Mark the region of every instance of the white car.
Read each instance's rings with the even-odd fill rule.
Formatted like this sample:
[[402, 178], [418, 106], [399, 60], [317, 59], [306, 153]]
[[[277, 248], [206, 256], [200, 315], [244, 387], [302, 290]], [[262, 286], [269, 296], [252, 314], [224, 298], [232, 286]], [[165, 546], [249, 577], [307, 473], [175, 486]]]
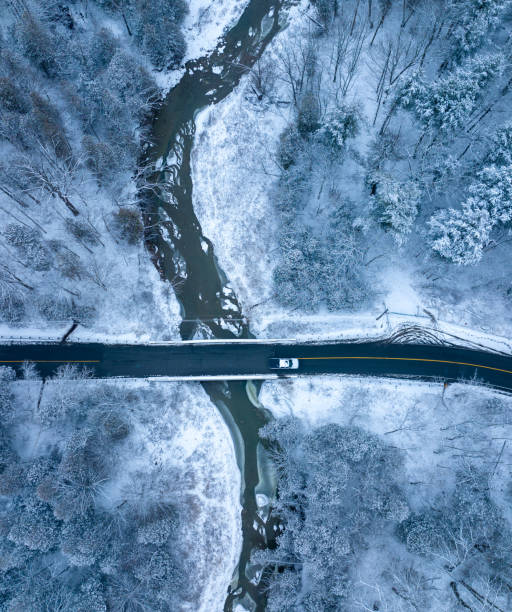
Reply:
[[289, 370], [298, 369], [299, 367], [299, 360], [296, 358], [269, 358], [269, 369]]

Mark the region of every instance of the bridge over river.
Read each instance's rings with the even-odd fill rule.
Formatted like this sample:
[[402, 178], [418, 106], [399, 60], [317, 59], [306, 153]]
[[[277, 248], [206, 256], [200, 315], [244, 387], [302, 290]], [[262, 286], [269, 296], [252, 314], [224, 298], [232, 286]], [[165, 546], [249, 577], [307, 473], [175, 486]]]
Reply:
[[[187, 380], [208, 380], [214, 378], [226, 380], [273, 378], [277, 376], [333, 374], [341, 374], [402, 377], [437, 378], [449, 382], [462, 379], [474, 379], [497, 388], [512, 390], [512, 356], [453, 346], [425, 344], [398, 344], [379, 342], [345, 343], [338, 342], [310, 343], [251, 341], [208, 341], [161, 344], [27, 343], [2, 345], [0, 349], [0, 362], [20, 368], [24, 360], [35, 362], [42, 375], [49, 376], [62, 364], [73, 363], [86, 366], [91, 369], [95, 377], [168, 377]], [[269, 359], [274, 357], [293, 357], [298, 359], [298, 370], [277, 371], [269, 366]]]

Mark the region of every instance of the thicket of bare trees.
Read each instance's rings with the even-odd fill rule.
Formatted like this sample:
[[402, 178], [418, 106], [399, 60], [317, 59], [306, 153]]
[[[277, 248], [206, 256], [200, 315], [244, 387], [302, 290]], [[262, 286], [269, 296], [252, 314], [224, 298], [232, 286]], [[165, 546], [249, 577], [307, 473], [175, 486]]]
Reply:
[[[108, 271], [104, 269], [105, 242], [117, 242], [121, 249], [141, 245], [141, 220], [132, 186], [144, 131], [144, 122], [158, 99], [159, 89], [146, 67], [148, 57], [157, 69], [164, 70], [179, 64], [184, 52], [184, 39], [179, 27], [187, 7], [181, 0], [162, 0], [158, 2], [91, 2], [87, 3], [4, 0], [0, 4], [3, 20], [0, 36], [0, 142], [3, 151], [0, 166], [0, 210], [3, 220], [0, 230], [0, 250], [4, 264], [1, 270], [0, 291], [1, 320], [18, 323], [24, 319], [78, 318], [84, 325], [91, 321], [99, 300], [90, 299], [96, 290], [108, 292]], [[120, 38], [102, 24], [106, 18], [118, 21], [124, 32]]]
[[[276, 297], [288, 306], [317, 310], [321, 305], [333, 310], [363, 306], [370, 297], [372, 244], [381, 230], [388, 231], [396, 244], [386, 248], [402, 248], [413, 236], [431, 260], [467, 264], [477, 263], [488, 249], [501, 242], [508, 217], [511, 166], [508, 162], [488, 163], [494, 149], [509, 150], [507, 105], [510, 101], [510, 44], [505, 31], [512, 18], [510, 2], [499, 0], [482, 4], [468, 0], [349, 2], [317, 1], [308, 15], [307, 27], [280, 47], [271, 68], [273, 85], [260, 90], [260, 95], [293, 108], [293, 120], [282, 135], [276, 164], [279, 179], [272, 197], [281, 220], [282, 234], [279, 239], [279, 258], [275, 274]], [[493, 41], [492, 51], [485, 46], [486, 38]], [[506, 151], [499, 159], [508, 159]]]
[[[280, 418], [266, 426], [260, 433], [274, 461], [278, 477], [278, 493], [272, 509], [283, 522], [274, 547], [255, 553], [253, 560], [263, 568], [262, 580], [268, 597], [268, 610], [314, 612], [327, 609], [348, 611], [377, 610], [405, 612], [418, 609], [435, 612], [468, 609], [475, 611], [508, 610], [512, 603], [510, 556], [512, 552], [510, 518], [507, 510], [511, 495], [508, 445], [511, 422], [509, 403], [498, 396], [472, 395], [471, 388], [459, 389], [442, 404], [454, 413], [439, 422], [437, 408], [429, 408], [419, 400], [402, 412], [395, 427], [377, 436], [352, 425], [323, 424], [315, 427], [296, 418]], [[343, 397], [351, 402], [339, 409], [346, 414], [344, 422], [351, 422], [362, 409], [365, 422], [373, 417], [367, 411], [368, 395], [354, 393]], [[432, 448], [431, 435], [438, 441]]]

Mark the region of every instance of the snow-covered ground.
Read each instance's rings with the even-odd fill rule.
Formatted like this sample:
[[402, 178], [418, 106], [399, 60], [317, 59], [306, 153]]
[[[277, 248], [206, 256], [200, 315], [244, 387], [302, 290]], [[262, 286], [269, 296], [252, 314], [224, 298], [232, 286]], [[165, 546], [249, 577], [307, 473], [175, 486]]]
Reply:
[[[293, 113], [292, 105], [281, 104], [290, 97], [278, 80], [272, 97], [280, 103], [271, 102], [266, 96], [259, 102], [253, 94], [250, 75], [242, 78], [240, 85], [222, 102], [204, 109], [197, 118], [197, 134], [192, 154], [193, 192], [194, 207], [204, 233], [213, 243], [218, 260], [250, 321], [252, 331], [259, 337], [276, 338], [304, 338], [365, 337], [378, 335], [404, 322], [430, 325], [435, 317], [436, 325], [445, 329], [457, 327], [457, 334], [468, 338], [472, 335], [511, 337], [512, 321], [507, 300], [500, 291], [499, 284], [506, 282], [505, 261], [497, 248], [487, 255], [487, 265], [475, 270], [440, 264], [434, 267], [413, 252], [413, 245], [405, 249], [396, 247], [385, 238], [376, 237], [374, 248], [377, 259], [373, 269], [376, 297], [372, 307], [362, 312], [317, 313], [313, 316], [285, 310], [275, 298], [272, 277], [277, 255], [277, 220], [272, 198], [272, 188], [279, 173], [275, 158], [280, 135]], [[263, 61], [274, 65], [279, 48], [287, 48], [297, 33], [311, 27], [307, 5], [302, 3], [290, 10], [288, 27], [278, 34], [263, 56]], [[372, 106], [371, 71], [367, 65], [356, 78], [355, 90], [360, 100], [365, 100], [365, 112], [371, 117]], [[357, 143], [362, 151], [369, 140], [371, 128], [365, 125]], [[375, 320], [387, 308], [390, 316]]]
[[187, 42], [187, 52], [186, 59], [196, 58], [209, 52], [215, 45], [219, 37], [236, 22], [249, 2], [249, 0], [190, 0], [189, 7], [189, 12], [185, 19], [184, 31]]
[[272, 286], [272, 253], [268, 246], [274, 243], [273, 236], [275, 224], [267, 192], [268, 183], [271, 179], [264, 173], [273, 171], [270, 157], [275, 151], [276, 137], [286, 124], [286, 119], [275, 112], [273, 108], [254, 107], [246, 100], [247, 84], [245, 79], [224, 101], [201, 112], [197, 119], [197, 133], [192, 154], [193, 192], [194, 209], [201, 223], [203, 233], [212, 241], [221, 266], [228, 276], [239, 300], [243, 302], [245, 314], [252, 318], [252, 310], [261, 301], [263, 309], [271, 298]]
[[186, 499], [189, 508], [186, 529], [181, 538], [182, 553], [191, 557], [200, 604], [189, 608], [191, 612], [219, 612], [223, 609], [228, 587], [239, 558], [241, 547], [241, 513], [240, 496], [241, 478], [230, 433], [220, 414], [199, 384], [189, 383], [131, 381], [127, 383], [139, 389], [156, 388], [165, 398], [163, 405], [154, 406], [149, 410], [142, 404], [138, 407], [137, 426], [126, 448], [121, 479], [116, 488], [121, 491], [124, 483], [129, 484], [138, 473], [148, 482], [157, 481], [164, 472], [179, 474], [178, 481], [172, 481], [168, 496], [169, 501]]

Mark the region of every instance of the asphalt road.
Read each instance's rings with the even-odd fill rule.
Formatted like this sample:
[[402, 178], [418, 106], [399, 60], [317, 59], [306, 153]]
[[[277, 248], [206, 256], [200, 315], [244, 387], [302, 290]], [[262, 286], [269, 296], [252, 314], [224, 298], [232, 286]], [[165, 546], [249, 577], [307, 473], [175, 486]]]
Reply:
[[277, 373], [268, 367], [269, 357], [298, 357], [299, 371], [282, 373], [308, 375], [337, 373], [365, 375], [409, 377], [436, 377], [449, 381], [477, 378], [481, 382], [512, 391], [512, 357], [486, 352], [448, 346], [379, 343], [269, 344], [259, 342], [229, 343], [214, 343], [206, 344], [148, 345], [110, 345], [78, 343], [54, 344], [13, 344], [0, 346], [0, 362], [19, 368], [24, 360], [36, 362], [41, 375], [50, 376], [60, 364], [75, 363], [89, 367], [97, 377], [132, 377], [165, 376], [182, 377], [213, 376], [226, 377], [239, 376], [248, 377]]

